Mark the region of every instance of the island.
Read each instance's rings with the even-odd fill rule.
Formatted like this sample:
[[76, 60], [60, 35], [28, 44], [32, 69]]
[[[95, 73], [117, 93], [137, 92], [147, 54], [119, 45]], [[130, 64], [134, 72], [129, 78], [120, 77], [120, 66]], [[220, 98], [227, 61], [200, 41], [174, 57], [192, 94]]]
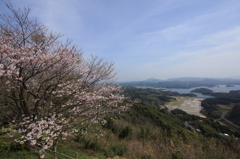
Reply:
[[210, 95], [214, 92], [212, 90], [205, 88], [198, 88], [193, 90], [190, 92], [201, 93], [205, 95]]

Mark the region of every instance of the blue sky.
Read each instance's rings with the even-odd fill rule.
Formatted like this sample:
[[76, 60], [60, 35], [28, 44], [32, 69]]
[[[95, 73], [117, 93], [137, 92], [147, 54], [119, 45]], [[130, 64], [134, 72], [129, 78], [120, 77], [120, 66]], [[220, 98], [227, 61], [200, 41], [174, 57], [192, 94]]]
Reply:
[[[12, 0], [13, 5], [17, 8], [26, 6], [31, 8], [31, 17], [36, 18], [56, 33], [60, 33], [73, 40], [74, 44], [84, 51], [86, 56], [93, 54], [103, 57], [107, 61], [114, 61], [117, 74], [118, 81], [125, 81], [144, 80], [148, 78], [152, 78], [165, 79], [179, 77], [206, 77], [223, 78], [228, 77], [233, 78], [240, 77], [240, 0]], [[5, 0], [0, 0], [0, 13], [6, 13], [7, 11], [4, 5]]]

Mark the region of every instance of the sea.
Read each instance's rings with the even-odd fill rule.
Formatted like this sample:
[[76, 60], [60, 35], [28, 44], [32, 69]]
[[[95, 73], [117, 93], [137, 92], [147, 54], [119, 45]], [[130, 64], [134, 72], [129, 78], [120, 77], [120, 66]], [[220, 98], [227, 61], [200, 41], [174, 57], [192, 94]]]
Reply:
[[199, 88], [205, 88], [209, 89], [213, 91], [225, 91], [223, 92], [227, 91], [236, 90], [240, 90], [240, 85], [233, 85], [233, 87], [226, 87], [226, 85], [217, 85], [219, 86], [211, 87], [206, 87], [202, 86], [198, 87], [186, 88], [158, 88], [156, 89], [161, 89], [163, 91], [168, 91], [177, 92], [183, 94], [191, 93], [195, 94], [199, 97], [204, 98], [209, 98], [214, 97], [209, 95], [204, 95], [200, 93], [190, 92], [193, 90]]

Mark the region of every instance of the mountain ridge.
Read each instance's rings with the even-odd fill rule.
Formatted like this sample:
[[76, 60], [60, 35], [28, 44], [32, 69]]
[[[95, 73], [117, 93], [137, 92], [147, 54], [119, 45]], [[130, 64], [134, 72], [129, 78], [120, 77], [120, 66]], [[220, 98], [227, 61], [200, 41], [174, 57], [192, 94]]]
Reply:
[[183, 77], [179, 78], [175, 78], [164, 80], [157, 79], [155, 78], [151, 78], [144, 80], [140, 81], [126, 82], [119, 82], [118, 84], [129, 87], [134, 86], [148, 87], [163, 88], [190, 88], [204, 86], [209, 87], [213, 87], [221, 85], [230, 85], [228, 86], [236, 85], [240, 85], [240, 79], [222, 78], [210, 78], [186, 77]]

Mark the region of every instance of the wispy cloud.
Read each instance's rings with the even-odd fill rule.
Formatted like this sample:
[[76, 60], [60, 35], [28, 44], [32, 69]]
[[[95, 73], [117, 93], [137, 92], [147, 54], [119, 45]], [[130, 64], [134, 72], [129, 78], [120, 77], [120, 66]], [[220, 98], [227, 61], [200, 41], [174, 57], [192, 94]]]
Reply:
[[240, 25], [238, 26], [230, 29], [224, 30], [222, 30], [216, 33], [204, 35], [203, 37], [194, 41], [188, 43], [187, 45], [190, 46], [216, 46], [237, 41], [239, 41], [240, 37]]

